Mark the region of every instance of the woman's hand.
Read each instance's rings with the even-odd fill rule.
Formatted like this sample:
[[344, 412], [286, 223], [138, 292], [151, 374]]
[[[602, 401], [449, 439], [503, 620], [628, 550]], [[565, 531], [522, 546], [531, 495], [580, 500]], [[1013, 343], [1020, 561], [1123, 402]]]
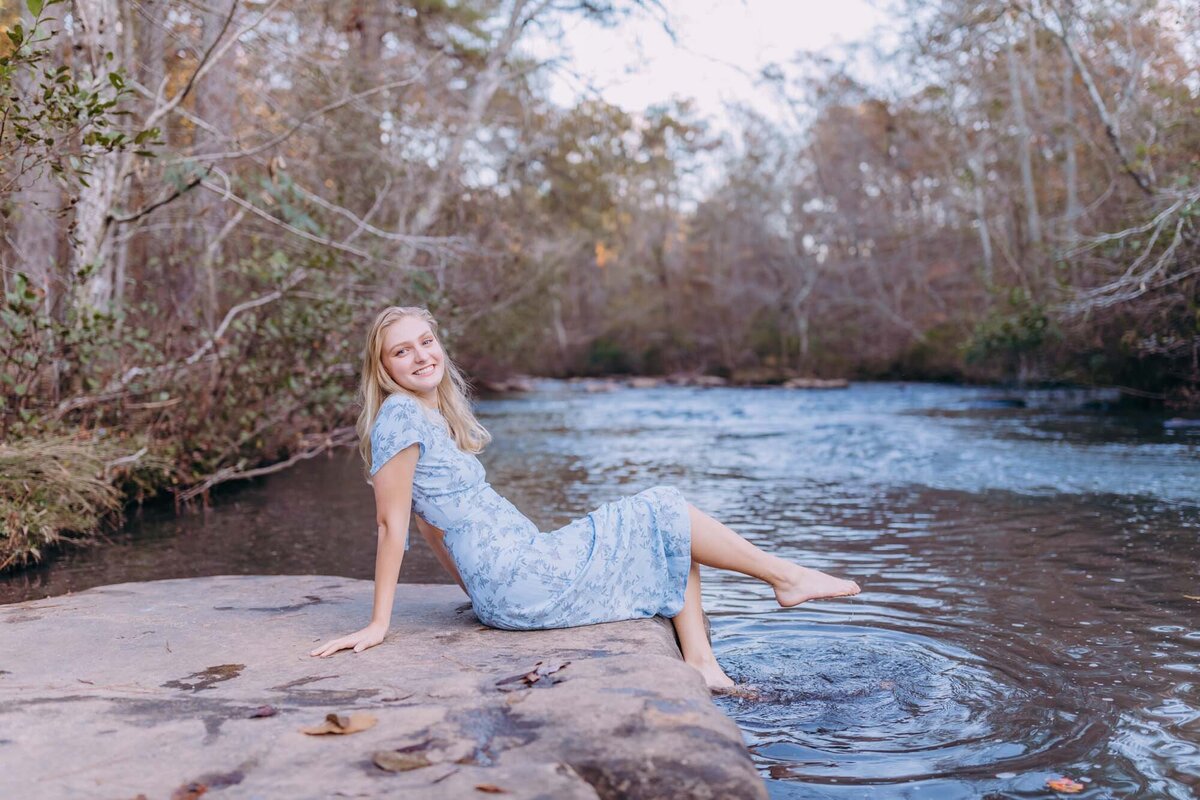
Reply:
[[377, 625], [373, 623], [358, 631], [343, 637], [331, 640], [311, 651], [309, 656], [326, 657], [335, 653], [340, 650], [352, 648], [357, 653], [382, 642], [388, 630], [386, 626]]

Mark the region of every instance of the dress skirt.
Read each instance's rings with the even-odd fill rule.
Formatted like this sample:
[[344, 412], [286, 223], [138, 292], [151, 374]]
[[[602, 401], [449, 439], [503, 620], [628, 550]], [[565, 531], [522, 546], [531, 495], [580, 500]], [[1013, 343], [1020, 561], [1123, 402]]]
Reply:
[[445, 543], [469, 593], [478, 619], [488, 626], [512, 630], [561, 628], [660, 615], [671, 618], [681, 611], [691, 563], [691, 525], [685, 499], [675, 487], [657, 486], [614, 500], [556, 530], [543, 532], [512, 504], [489, 487], [473, 499], [470, 517], [445, 530]]

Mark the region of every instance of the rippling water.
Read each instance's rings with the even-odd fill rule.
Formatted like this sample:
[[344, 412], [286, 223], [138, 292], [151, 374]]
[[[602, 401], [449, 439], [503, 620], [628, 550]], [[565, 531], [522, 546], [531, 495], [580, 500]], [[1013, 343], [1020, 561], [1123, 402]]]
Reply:
[[[1162, 416], [1123, 416], [1089, 408], [1087, 395], [1027, 392], [1020, 408], [988, 389], [891, 384], [860, 385], [843, 392], [665, 388], [594, 393], [548, 382], [537, 393], [482, 403], [480, 414], [497, 439], [484, 458], [491, 483], [548, 530], [608, 500], [659, 483], [674, 483], [694, 503], [770, 551], [860, 582], [859, 597], [779, 609], [767, 587], [741, 575], [704, 570], [704, 596], [718, 658], [733, 678], [756, 688], [751, 696], [718, 698], [719, 705], [737, 721], [775, 798], [891, 798], [1049, 797], [1046, 780], [1069, 776], [1087, 787], [1076, 797], [1195, 797], [1200, 787], [1200, 430], [1164, 428]], [[104, 548], [68, 553], [49, 566], [0, 583], [0, 603], [123, 580], [228, 573], [332, 573], [371, 578], [374, 526], [371, 498], [350, 452], [223, 495], [211, 512], [180, 518], [149, 512]], [[437, 568], [429, 552], [414, 544], [402, 579], [430, 580]]]

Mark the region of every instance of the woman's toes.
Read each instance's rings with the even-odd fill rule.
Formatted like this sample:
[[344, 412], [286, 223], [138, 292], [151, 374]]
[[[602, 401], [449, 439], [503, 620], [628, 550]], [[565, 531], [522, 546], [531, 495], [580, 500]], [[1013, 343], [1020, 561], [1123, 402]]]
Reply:
[[795, 565], [795, 570], [790, 580], [776, 587], [775, 592], [779, 604], [784, 607], [790, 607], [810, 600], [854, 595], [860, 592], [857, 582], [838, 578], [816, 570]]
[[697, 662], [687, 662], [701, 673], [709, 689], [714, 690], [727, 688], [733, 686], [734, 682], [727, 676], [715, 660], [709, 661]]
[[706, 677], [706, 683], [711, 692], [722, 692], [735, 687], [735, 682], [722, 672], [719, 675], [712, 678]]
[[731, 684], [730, 686], [717, 688], [710, 687], [711, 693], [715, 695], [736, 697], [749, 700], [756, 700], [761, 699], [760, 691], [757, 686], [744, 684]]

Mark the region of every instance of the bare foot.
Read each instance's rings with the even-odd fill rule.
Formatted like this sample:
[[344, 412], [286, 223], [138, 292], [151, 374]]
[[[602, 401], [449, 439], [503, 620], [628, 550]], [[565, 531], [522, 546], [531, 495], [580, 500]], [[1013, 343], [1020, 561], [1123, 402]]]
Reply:
[[836, 578], [820, 571], [794, 564], [790, 564], [788, 577], [773, 585], [777, 599], [781, 607], [791, 607], [810, 600], [855, 595], [860, 592], [860, 588], [855, 581]]
[[715, 695], [734, 697], [747, 700], [758, 700], [762, 699], [761, 692], [757, 686], [749, 684], [735, 684], [727, 688], [710, 688], [711, 693]]
[[727, 676], [715, 660], [696, 662], [690, 661], [686, 662], [701, 672], [710, 691], [716, 692], [734, 687], [734, 681]]

